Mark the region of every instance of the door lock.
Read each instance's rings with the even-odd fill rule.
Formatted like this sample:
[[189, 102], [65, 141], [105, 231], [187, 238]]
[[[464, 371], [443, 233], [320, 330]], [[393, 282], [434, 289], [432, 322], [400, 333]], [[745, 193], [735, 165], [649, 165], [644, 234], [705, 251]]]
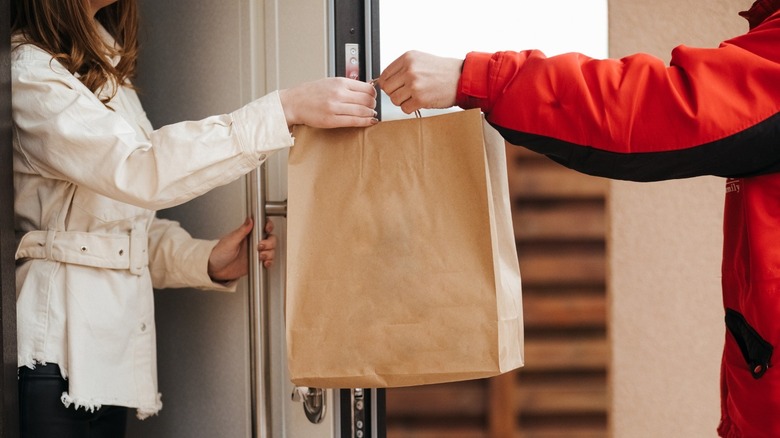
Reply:
[[350, 43], [345, 44], [345, 77], [352, 79], [359, 79], [360, 73], [360, 44]]
[[304, 387], [294, 387], [292, 394], [292, 400], [303, 402], [304, 413], [309, 421], [314, 424], [318, 424], [322, 422], [325, 416], [326, 410], [326, 393], [325, 389]]

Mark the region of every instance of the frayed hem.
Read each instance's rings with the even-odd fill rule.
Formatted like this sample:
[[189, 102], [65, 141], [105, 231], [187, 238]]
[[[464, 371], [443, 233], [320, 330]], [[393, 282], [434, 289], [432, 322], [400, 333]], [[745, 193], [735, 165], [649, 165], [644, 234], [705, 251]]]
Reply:
[[[100, 409], [104, 405], [94, 401], [71, 397], [67, 392], [62, 392], [61, 401], [66, 408], [70, 408], [72, 404], [77, 410], [82, 408], [87, 411], [92, 413]], [[136, 416], [139, 420], [143, 420], [151, 416], [157, 415], [162, 408], [161, 395], [159, 392], [156, 397], [156, 400], [153, 406], [141, 407], [136, 407]]]
[[149, 410], [150, 411], [139, 409], [137, 409], [136, 414], [136, 418], [139, 420], [144, 420], [152, 416], [154, 416], [158, 415], [159, 410], [153, 410], [155, 411]]
[[161, 393], [157, 393], [156, 397], [155, 406], [151, 408], [137, 408], [136, 415], [137, 419], [141, 420], [145, 420], [147, 418], [151, 416], [156, 416], [162, 408]]
[[33, 354], [28, 354], [23, 357], [19, 355], [17, 359], [18, 363], [18, 367], [26, 367], [30, 369], [35, 369], [36, 365], [41, 364], [46, 365], [45, 361], [37, 360]]
[[64, 362], [60, 360], [51, 359], [53, 360], [47, 360], [43, 358], [43, 355], [39, 354], [25, 354], [27, 355], [17, 357], [18, 367], [26, 367], [34, 370], [38, 365], [45, 366], [48, 364], [55, 364], [59, 367], [61, 376], [64, 379], [68, 380], [68, 375], [67, 368], [60, 362]]
[[79, 398], [74, 398], [70, 396], [67, 392], [63, 392], [61, 397], [61, 401], [66, 408], [69, 408], [73, 404], [76, 410], [83, 408], [90, 412], [94, 412], [102, 407], [102, 404], [96, 402], [84, 400]]

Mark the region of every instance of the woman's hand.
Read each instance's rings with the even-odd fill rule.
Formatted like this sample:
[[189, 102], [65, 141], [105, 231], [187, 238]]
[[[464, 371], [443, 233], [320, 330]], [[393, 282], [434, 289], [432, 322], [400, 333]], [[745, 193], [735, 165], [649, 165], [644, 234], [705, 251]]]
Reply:
[[[247, 244], [247, 236], [251, 233], [253, 226], [253, 221], [250, 217], [241, 226], [222, 237], [211, 252], [208, 263], [208, 274], [214, 281], [229, 281], [238, 279], [248, 273]], [[269, 235], [258, 243], [259, 258], [266, 268], [270, 267], [274, 262], [276, 243], [276, 236], [271, 234], [274, 224], [270, 221], [266, 221], [265, 232]]]
[[444, 58], [417, 51], [409, 51], [402, 55], [391, 63], [381, 74], [378, 80], [379, 87], [390, 97], [393, 104], [400, 106], [403, 111], [408, 114], [423, 108], [448, 108], [455, 105], [458, 83], [464, 59]]
[[302, 124], [322, 128], [351, 127], [365, 127], [377, 123], [376, 102], [376, 89], [370, 84], [356, 80], [338, 77], [331, 77], [299, 85], [295, 87], [278, 91], [288, 125]]
[[259, 254], [259, 258], [266, 269], [272, 266], [275, 258], [275, 251], [277, 244], [277, 237], [272, 233], [275, 225], [269, 220], [266, 221], [265, 228], [266, 238], [260, 241], [257, 247], [257, 250]]

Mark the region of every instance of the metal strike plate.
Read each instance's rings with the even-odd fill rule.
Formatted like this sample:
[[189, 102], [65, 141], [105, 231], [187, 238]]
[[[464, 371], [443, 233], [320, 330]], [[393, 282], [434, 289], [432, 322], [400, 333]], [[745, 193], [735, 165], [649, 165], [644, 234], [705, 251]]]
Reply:
[[345, 45], [345, 77], [352, 79], [359, 79], [360, 71], [360, 48], [359, 44], [349, 43]]
[[353, 437], [358, 438], [363, 438], [369, 436], [369, 426], [367, 422], [368, 415], [366, 410], [367, 406], [366, 399], [366, 392], [361, 388], [356, 388], [352, 390], [353, 425], [352, 423]]

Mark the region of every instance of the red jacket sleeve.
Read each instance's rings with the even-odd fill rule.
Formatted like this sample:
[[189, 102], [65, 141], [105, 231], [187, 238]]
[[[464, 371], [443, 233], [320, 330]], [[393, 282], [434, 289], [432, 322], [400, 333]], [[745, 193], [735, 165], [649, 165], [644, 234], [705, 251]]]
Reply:
[[528, 147], [583, 172], [624, 179], [657, 180], [710, 174], [728, 176], [770, 172], [780, 167], [780, 14], [776, 13], [749, 33], [724, 42], [717, 48], [693, 48], [681, 46], [674, 49], [669, 65], [650, 55], [638, 54], [621, 59], [598, 60], [574, 53], [548, 57], [539, 51], [503, 52], [493, 54], [473, 53], [467, 55], [458, 89], [458, 104], [465, 108], [480, 107], [509, 142]]

